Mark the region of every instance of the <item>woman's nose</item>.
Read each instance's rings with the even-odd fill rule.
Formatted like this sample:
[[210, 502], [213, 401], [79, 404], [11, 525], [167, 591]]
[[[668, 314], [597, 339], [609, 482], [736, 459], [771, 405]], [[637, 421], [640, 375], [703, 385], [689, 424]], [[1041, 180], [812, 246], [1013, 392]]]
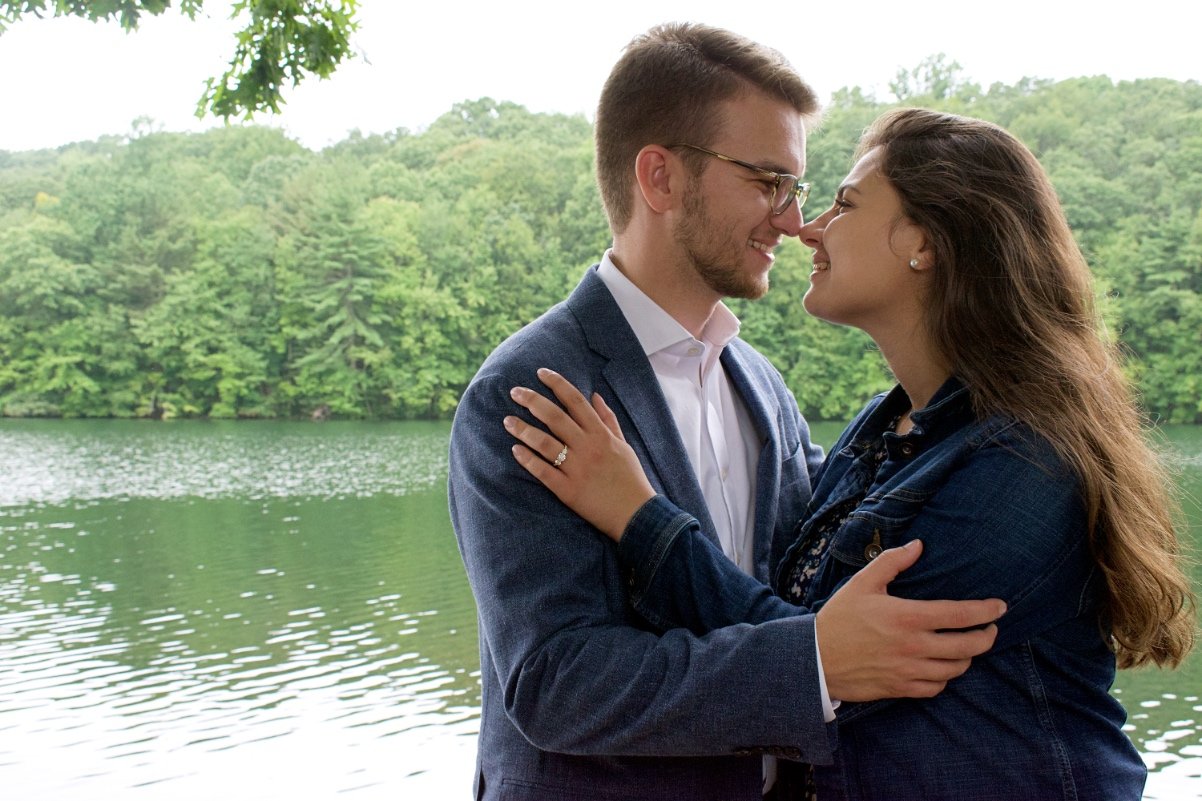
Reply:
[[808, 223], [802, 226], [798, 235], [802, 243], [812, 248], [820, 246], [822, 242], [822, 238], [826, 223], [829, 218], [829, 213], [825, 212], [814, 218]]

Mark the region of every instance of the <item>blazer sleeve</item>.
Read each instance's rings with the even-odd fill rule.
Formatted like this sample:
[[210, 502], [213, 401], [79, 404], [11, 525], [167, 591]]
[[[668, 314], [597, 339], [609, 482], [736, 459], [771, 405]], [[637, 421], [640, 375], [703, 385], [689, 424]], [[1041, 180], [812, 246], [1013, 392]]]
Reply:
[[770, 587], [739, 569], [721, 550], [702, 534], [699, 522], [660, 494], [642, 506], [628, 524], [617, 550], [630, 587], [630, 601], [633, 608], [650, 623], [662, 631], [680, 626], [698, 634], [704, 634], [726, 626], [749, 623], [754, 624], [786, 618], [812, 616], [811, 610], [794, 605], [774, 594]]
[[[480, 670], [495, 674], [510, 721], [539, 749], [565, 753], [599, 755], [716, 755], [785, 748], [794, 758], [823, 764], [831, 760], [833, 729], [823, 722], [816, 665], [813, 617], [801, 616], [730, 627], [703, 637], [682, 628], [660, 634], [638, 627], [627, 608], [628, 589], [616, 557], [616, 547], [569, 510], [517, 465], [501, 421], [506, 414], [526, 414], [509, 399], [510, 387], [531, 381], [533, 376], [497, 369], [477, 376], [461, 401], [451, 435], [449, 487], [452, 520], [477, 606], [486, 662]], [[569, 375], [580, 368], [567, 364]]]

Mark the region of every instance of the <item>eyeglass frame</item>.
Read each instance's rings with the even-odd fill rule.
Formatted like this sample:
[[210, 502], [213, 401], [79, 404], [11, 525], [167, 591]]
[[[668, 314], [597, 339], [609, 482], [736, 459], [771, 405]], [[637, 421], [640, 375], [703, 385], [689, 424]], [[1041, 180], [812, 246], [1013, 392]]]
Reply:
[[803, 207], [811, 192], [812, 184], [801, 180], [798, 176], [786, 173], [779, 173], [702, 147], [686, 143], [677, 143], [666, 147], [671, 148], [683, 147], [698, 151], [722, 160], [745, 168], [774, 181], [773, 198], [780, 189], [781, 184], [787, 179], [792, 179], [795, 183], [794, 189], [785, 194], [787, 199], [781, 206], [779, 210], [773, 209], [772, 216], [778, 216], [787, 211], [794, 198], [798, 201], [799, 210]]

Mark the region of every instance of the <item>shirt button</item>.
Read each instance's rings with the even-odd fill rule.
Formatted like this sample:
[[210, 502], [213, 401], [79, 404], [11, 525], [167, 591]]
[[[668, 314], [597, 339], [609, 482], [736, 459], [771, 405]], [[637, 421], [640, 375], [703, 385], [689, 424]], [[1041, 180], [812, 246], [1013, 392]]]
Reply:
[[690, 347], [687, 353], [690, 356], [698, 356], [701, 352], [699, 348], [695, 347]]
[[721, 471], [720, 476], [722, 481], [726, 481], [728, 477], [728, 471], [724, 469], [724, 470]]

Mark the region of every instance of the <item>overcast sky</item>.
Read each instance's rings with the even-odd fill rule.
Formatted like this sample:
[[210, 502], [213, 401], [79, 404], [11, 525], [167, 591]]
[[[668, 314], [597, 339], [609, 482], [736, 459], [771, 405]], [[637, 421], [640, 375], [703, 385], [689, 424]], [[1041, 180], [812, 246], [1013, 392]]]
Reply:
[[[1056, 79], [1103, 74], [1117, 80], [1154, 77], [1202, 81], [1202, 59], [1197, 38], [1202, 26], [1202, 4], [1194, 0], [1149, 0], [1123, 4], [1100, 0], [1013, 0], [991, 3], [945, 0], [749, 3], [738, 0], [633, 0], [572, 4], [564, 0], [500, 3], [481, 0], [360, 0], [360, 29], [353, 42], [360, 55], [325, 81], [312, 80], [287, 93], [282, 115], [256, 118], [256, 123], [278, 126], [314, 149], [342, 140], [352, 128], [367, 133], [422, 129], [457, 102], [486, 96], [516, 102], [533, 110], [591, 114], [607, 71], [631, 37], [656, 23], [671, 20], [700, 21], [729, 28], [780, 49], [825, 99], [842, 86], [860, 86], [886, 100], [888, 83], [898, 72], [940, 52], [962, 65], [964, 76], [985, 86], [1032, 77]], [[150, 117], [163, 130], [195, 130], [221, 123], [192, 116], [206, 77], [221, 75], [234, 50], [229, 1], [207, 0], [205, 18], [191, 23], [175, 9], [145, 21], [137, 33], [125, 34], [116, 23], [94, 24], [75, 19], [21, 20], [0, 38], [0, 150], [25, 150], [129, 132], [136, 117]]]

